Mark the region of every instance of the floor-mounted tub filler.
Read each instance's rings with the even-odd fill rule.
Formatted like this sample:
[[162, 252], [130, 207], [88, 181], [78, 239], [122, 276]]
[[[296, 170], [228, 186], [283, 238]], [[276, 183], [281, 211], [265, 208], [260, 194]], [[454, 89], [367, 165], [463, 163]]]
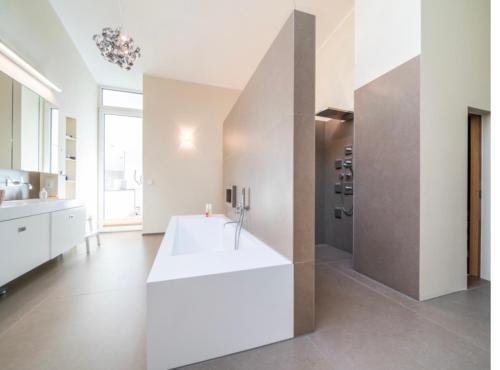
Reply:
[[180, 216], [172, 217], [148, 278], [147, 299], [148, 303], [147, 334], [148, 370], [165, 370], [249, 349], [293, 337], [293, 266], [291, 262], [245, 230], [241, 232], [238, 251], [234, 249], [235, 224], [224, 224], [230, 220], [218, 214], [212, 217], [196, 216]]

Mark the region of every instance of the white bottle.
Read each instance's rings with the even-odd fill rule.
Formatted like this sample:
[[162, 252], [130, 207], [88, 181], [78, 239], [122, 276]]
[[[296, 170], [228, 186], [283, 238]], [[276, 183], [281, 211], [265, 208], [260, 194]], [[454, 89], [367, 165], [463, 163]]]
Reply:
[[206, 204], [205, 209], [205, 216], [207, 217], [211, 217], [212, 215], [212, 204]]
[[44, 188], [43, 187], [39, 194], [39, 198], [42, 200], [46, 200], [48, 197], [48, 193], [46, 189]]

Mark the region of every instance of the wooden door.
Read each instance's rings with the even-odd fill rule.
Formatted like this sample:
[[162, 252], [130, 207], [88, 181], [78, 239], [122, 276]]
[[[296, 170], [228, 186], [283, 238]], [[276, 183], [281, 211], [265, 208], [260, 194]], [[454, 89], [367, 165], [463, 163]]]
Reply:
[[468, 227], [468, 274], [475, 277], [480, 277], [480, 255], [481, 233], [481, 132], [481, 116], [477, 115], [469, 115], [469, 183], [468, 214], [469, 218]]

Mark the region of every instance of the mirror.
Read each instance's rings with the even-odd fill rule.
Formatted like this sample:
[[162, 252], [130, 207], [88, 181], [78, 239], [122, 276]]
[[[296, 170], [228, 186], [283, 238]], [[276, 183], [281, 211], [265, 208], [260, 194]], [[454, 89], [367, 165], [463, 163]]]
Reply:
[[12, 87], [13, 83], [11, 78], [0, 71], [0, 168], [12, 168], [12, 94]]
[[0, 168], [7, 168], [26, 171], [53, 173], [58, 173], [59, 123], [59, 112], [57, 108], [34, 92], [0, 71]]

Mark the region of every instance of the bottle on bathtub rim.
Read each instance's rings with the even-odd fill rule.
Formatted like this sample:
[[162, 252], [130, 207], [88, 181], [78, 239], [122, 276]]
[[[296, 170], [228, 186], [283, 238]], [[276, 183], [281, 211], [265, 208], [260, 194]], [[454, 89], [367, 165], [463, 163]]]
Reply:
[[212, 216], [212, 204], [208, 203], [205, 206], [205, 217], [209, 217]]

